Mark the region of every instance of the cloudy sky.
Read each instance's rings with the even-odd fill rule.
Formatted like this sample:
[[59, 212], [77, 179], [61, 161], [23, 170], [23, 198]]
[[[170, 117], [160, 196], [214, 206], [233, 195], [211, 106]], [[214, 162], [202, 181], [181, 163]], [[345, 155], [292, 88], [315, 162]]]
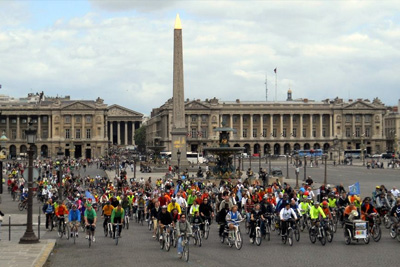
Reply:
[[273, 69], [277, 68], [278, 100], [284, 100], [289, 86], [293, 91], [293, 97], [320, 100], [328, 98], [381, 98], [386, 105], [396, 105], [400, 95], [400, 1], [262, 1], [238, 0], [234, 1], [172, 0], [121, 1], [117, 0], [23, 1], [0, 0], [0, 93], [17, 97], [41, 91], [50, 96], [69, 95], [74, 99], [94, 99], [100, 96], [108, 104], [119, 104], [148, 115], [152, 108], [162, 105], [172, 94], [173, 29], [176, 13], [180, 14], [183, 29], [185, 98], [196, 99], [217, 98], [228, 101], [237, 99], [253, 101], [266, 100], [265, 80], [268, 76], [268, 100], [275, 100], [275, 78]]

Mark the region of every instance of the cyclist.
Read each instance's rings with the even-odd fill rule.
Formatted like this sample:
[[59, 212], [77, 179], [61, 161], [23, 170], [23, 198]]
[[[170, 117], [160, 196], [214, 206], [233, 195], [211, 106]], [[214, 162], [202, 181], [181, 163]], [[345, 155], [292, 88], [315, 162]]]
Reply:
[[209, 223], [210, 226], [211, 224], [211, 218], [214, 217], [214, 213], [212, 208], [209, 202], [208, 198], [204, 198], [203, 203], [199, 206], [199, 210], [200, 214], [202, 217], [203, 221], [207, 220]]
[[228, 212], [226, 216], [226, 221], [228, 225], [230, 231], [234, 230], [239, 224], [239, 221], [243, 220], [241, 215], [238, 211], [238, 207], [237, 205], [233, 205], [231, 211]]
[[173, 223], [172, 224], [174, 225], [178, 222], [180, 218], [180, 214], [179, 214], [177, 209], [173, 209], [171, 213], [172, 219], [173, 219]]
[[65, 201], [62, 201], [60, 205], [55, 209], [55, 213], [57, 217], [58, 221], [58, 227], [61, 228], [63, 221], [65, 224], [65, 220], [64, 215], [68, 215], [68, 210], [65, 204]]
[[301, 215], [303, 216], [308, 213], [309, 213], [310, 207], [311, 209], [307, 196], [304, 195], [301, 204], [300, 202], [300, 207]]
[[203, 224], [204, 226], [204, 222], [199, 213], [199, 211], [196, 211], [193, 216], [192, 219], [191, 223], [193, 224], [193, 228], [196, 223], [202, 232], [204, 229]]
[[124, 208], [125, 213], [129, 215], [130, 213], [130, 202], [127, 196], [124, 196], [121, 202], [122, 206], [123, 210]]
[[177, 246], [178, 256], [181, 257], [182, 257], [183, 248], [182, 247], [182, 239], [183, 235], [187, 235], [188, 236], [192, 235], [192, 230], [190, 224], [186, 219], [186, 215], [184, 214], [182, 214], [182, 215], [179, 222], [177, 224], [176, 231], [177, 229], [178, 242]]
[[284, 239], [287, 233], [288, 223], [292, 223], [293, 221], [292, 217], [293, 219], [293, 216], [296, 221], [297, 219], [297, 217], [295, 211], [290, 207], [290, 203], [288, 200], [285, 204], [285, 208], [281, 209], [279, 216], [281, 221], [282, 239]]
[[76, 237], [78, 237], [78, 231], [81, 220], [81, 214], [79, 210], [77, 209], [77, 205], [75, 204], [73, 204], [71, 209], [68, 215], [68, 219], [71, 231], [70, 235], [73, 237], [73, 232], [72, 230], [75, 226], [76, 230]]
[[250, 243], [253, 243], [253, 239], [255, 238], [255, 231], [257, 220], [262, 220], [261, 223], [261, 228], [263, 231], [263, 223], [265, 219], [264, 220], [262, 209], [261, 211], [261, 206], [258, 202], [251, 213], [250, 220]]
[[165, 205], [161, 207], [161, 212], [159, 212], [158, 217], [158, 224], [160, 228], [160, 240], [162, 240], [162, 236], [165, 225], [166, 226], [172, 223], [172, 218], [171, 214], [167, 211], [167, 206]]
[[392, 227], [392, 231], [399, 227], [400, 215], [400, 199], [397, 199], [397, 203], [396, 204], [391, 210], [390, 215], [392, 219], [393, 222]]
[[322, 209], [325, 215], [326, 216], [330, 219], [332, 219], [332, 215], [330, 211], [328, 201], [324, 200], [322, 203]]
[[320, 216], [325, 219], [326, 217], [325, 213], [324, 212], [320, 206], [320, 204], [317, 200], [314, 204], [315, 205], [311, 207], [310, 212], [309, 212], [312, 224], [312, 228], [314, 228], [316, 223]]
[[102, 217], [104, 217], [103, 228], [106, 228], [109, 221], [111, 217], [112, 213], [113, 209], [114, 211], [114, 206], [111, 205], [110, 201], [107, 201], [105, 204], [105, 205], [102, 210]]
[[145, 220], [144, 213], [146, 202], [144, 199], [142, 194], [139, 194], [139, 197], [137, 202], [138, 210], [138, 220], [139, 222], [142, 218], [144, 221], [144, 218]]
[[43, 205], [42, 209], [43, 213], [46, 215], [46, 229], [48, 229], [50, 219], [54, 212], [54, 206], [50, 197], [48, 201], [48, 202]]
[[199, 209], [200, 205], [195, 201], [192, 205], [190, 209], [190, 212], [189, 212], [191, 216], [194, 216], [195, 212], [199, 212]]
[[370, 201], [371, 201], [369, 197], [366, 197], [363, 202], [361, 206], [361, 219], [365, 221], [369, 220], [368, 221], [370, 226], [374, 225], [373, 224], [373, 219], [370, 215], [378, 212], [377, 211], [370, 203]]
[[[115, 239], [116, 223], [122, 224], [124, 220], [125, 212], [123, 208], [121, 203], [114, 209], [113, 210], [111, 216], [111, 222], [113, 225], [113, 239]], [[122, 227], [119, 227], [119, 229], [118, 236], [121, 237], [121, 235]]]
[[177, 203], [176, 202], [176, 198], [172, 198], [170, 203], [168, 204], [167, 208], [168, 212], [172, 213], [171, 212], [175, 209], [178, 211], [178, 215], [179, 214], [183, 213], [181, 212], [181, 208], [179, 204]]
[[151, 218], [153, 221], [153, 228], [154, 226], [153, 234], [153, 238], [157, 237], [156, 236], [157, 226], [157, 222], [158, 214], [160, 211], [160, 202], [158, 200], [154, 199], [155, 203], [154, 202], [154, 206], [151, 210]]
[[91, 231], [93, 232], [93, 236], [92, 241], [95, 242], [95, 232], [97, 219], [97, 215], [95, 211], [90, 203], [86, 204], [86, 209], [84, 213], [84, 218], [87, 231], [86, 239], [90, 238], [89, 237], [89, 231]]

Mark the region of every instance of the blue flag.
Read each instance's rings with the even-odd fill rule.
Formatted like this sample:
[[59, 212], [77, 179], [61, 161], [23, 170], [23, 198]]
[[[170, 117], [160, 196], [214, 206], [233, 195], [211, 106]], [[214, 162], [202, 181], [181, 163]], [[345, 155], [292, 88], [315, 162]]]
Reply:
[[349, 186], [349, 195], [360, 195], [360, 186], [359, 182], [357, 182], [354, 184]]
[[175, 195], [175, 197], [180, 188], [179, 184], [177, 184], [174, 192]]
[[92, 203], [95, 203], [96, 201], [95, 197], [88, 191], [85, 191], [85, 196], [88, 200], [89, 198], [92, 199]]
[[242, 195], [241, 188], [237, 191], [237, 195], [240, 202], [241, 202], [242, 198]]

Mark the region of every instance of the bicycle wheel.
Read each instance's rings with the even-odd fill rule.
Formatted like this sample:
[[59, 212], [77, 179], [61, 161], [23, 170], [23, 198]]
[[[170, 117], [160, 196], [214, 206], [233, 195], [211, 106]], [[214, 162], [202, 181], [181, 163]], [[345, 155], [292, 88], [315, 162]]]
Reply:
[[[345, 244], [348, 245], [351, 243], [351, 233], [349, 229], [346, 230], [346, 228], [344, 233], [345, 239]], [[368, 243], [369, 241], [369, 237], [367, 237], [368, 239]], [[365, 240], [364, 241], [365, 243]]]
[[398, 242], [400, 242], [400, 228], [397, 229], [397, 233], [396, 237]]
[[148, 222], [148, 228], [150, 232], [152, 229], [152, 221], [150, 218]]
[[124, 221], [126, 225], [127, 231], [129, 228], [129, 218], [127, 215], [126, 218]]
[[117, 223], [117, 226], [115, 230], [115, 242], [117, 246], [119, 242], [119, 227], [120, 227]]
[[103, 225], [103, 229], [105, 237], [109, 236], [108, 235], [108, 227], [105, 225]]
[[294, 229], [294, 235], [297, 242], [299, 242], [300, 238], [300, 232], [298, 228]]
[[207, 241], [209, 234], [210, 228], [209, 223], [206, 223], [205, 226], [204, 233], [204, 237]]
[[184, 250], [184, 258], [187, 263], [189, 260], [189, 241], [188, 239], [185, 243]]
[[326, 235], [325, 230], [322, 230], [321, 228], [321, 237], [319, 238], [322, 245], [325, 246], [326, 242]]
[[292, 229], [288, 229], [287, 237], [289, 245], [292, 246], [293, 244], [293, 231]]
[[198, 244], [197, 244], [200, 248], [202, 245], [201, 231], [199, 230], [198, 229], [197, 234]]
[[18, 209], [21, 211], [23, 211], [24, 207], [23, 203], [21, 201], [18, 205]]
[[110, 222], [108, 225], [108, 234], [110, 238], [113, 238], [113, 228]]
[[272, 216], [271, 219], [271, 230], [273, 231], [277, 230], [275, 228], [276, 223], [275, 220], [275, 216]]
[[197, 237], [197, 230], [195, 231], [194, 232], [193, 238], [194, 236], [193, 240], [193, 244], [196, 245], [197, 245], [198, 242]]
[[390, 214], [385, 214], [384, 219], [383, 217], [384, 224], [386, 229], [389, 229], [390, 228], [392, 223], [390, 218], [389, 215]]
[[163, 233], [162, 237], [164, 237], [159, 241], [160, 243], [160, 248], [161, 250], [164, 249], [165, 241], [165, 237]]
[[261, 231], [259, 227], [256, 228], [256, 233], [255, 242], [257, 246], [260, 246], [262, 241], [261, 232]]
[[237, 250], [240, 250], [242, 247], [242, 237], [240, 231], [237, 231], [237, 234], [235, 236], [235, 246]]
[[64, 223], [64, 233], [67, 239], [68, 241], [70, 237], [70, 227]]
[[164, 246], [166, 251], [169, 251], [171, 246], [170, 247], [171, 243], [169, 242], [171, 242], [170, 238], [170, 234], [167, 232], [165, 235], [165, 246]]
[[271, 229], [270, 225], [267, 223], [265, 229], [266, 232], [265, 235], [268, 241], [270, 241]]
[[372, 228], [372, 234], [373, 240], [378, 243], [381, 238], [381, 230], [379, 225], [375, 224], [374, 224]]
[[397, 231], [394, 227], [394, 225], [392, 225], [389, 232], [391, 238], [394, 239], [397, 237]]
[[327, 240], [330, 244], [333, 240], [333, 232], [329, 231], [326, 232]]
[[76, 237], [77, 231], [73, 231], [73, 233], [74, 245], [76, 242]]
[[309, 230], [309, 236], [311, 243], [315, 243], [316, 241], [316, 236], [313, 229], [311, 227]]
[[250, 232], [250, 224], [246, 219], [245, 224], [246, 234], [249, 234]]
[[89, 248], [91, 247], [92, 238], [90, 229], [89, 231], [89, 236], [88, 240]]

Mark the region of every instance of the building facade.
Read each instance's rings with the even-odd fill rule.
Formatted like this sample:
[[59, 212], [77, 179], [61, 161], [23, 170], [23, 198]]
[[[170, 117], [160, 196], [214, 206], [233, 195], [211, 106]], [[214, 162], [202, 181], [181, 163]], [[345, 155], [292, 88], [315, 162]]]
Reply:
[[392, 107], [385, 118], [385, 134], [387, 138], [387, 146], [386, 150], [391, 152], [395, 152], [397, 156], [399, 152], [399, 148], [400, 126], [400, 115], [399, 111], [400, 105], [400, 99], [399, 102], [398, 106]]
[[[4, 96], [0, 96], [0, 132], [4, 132], [9, 141], [3, 147], [9, 158], [16, 158], [25, 156], [28, 149], [25, 133], [30, 121], [37, 132], [37, 140], [33, 148], [36, 157], [55, 157], [60, 149], [66, 157], [83, 158], [93, 158], [102, 156], [111, 144], [120, 145], [134, 144], [132, 136], [128, 142], [126, 132], [130, 126], [130, 134], [134, 133], [135, 128], [140, 127], [142, 119], [141, 114], [117, 105], [109, 106], [99, 97], [95, 101], [89, 100], [71, 100], [69, 96], [62, 98], [48, 98], [38, 94], [31, 94], [26, 98], [15, 99]], [[118, 138], [119, 127], [110, 127], [117, 122], [123, 125], [123, 138]]]
[[[341, 99], [327, 100], [318, 102], [305, 99], [292, 100], [292, 92], [288, 91], [288, 101], [276, 102], [243, 102], [239, 100], [232, 102], [213, 99], [185, 101], [185, 112], [187, 135], [187, 150], [201, 152], [204, 147], [216, 145], [218, 133], [212, 131], [217, 127], [225, 126], [236, 129], [236, 133], [231, 133], [230, 144], [234, 146], [245, 147], [245, 152], [249, 154], [259, 154], [264, 155], [269, 153], [277, 155], [289, 153], [295, 150], [306, 149], [322, 149], [327, 153], [343, 153], [347, 149], [360, 149], [364, 147], [368, 154], [385, 152], [386, 140], [383, 123], [386, 110], [385, 106], [377, 98], [372, 101], [360, 99], [345, 102]], [[147, 125], [147, 144], [152, 145], [157, 142], [166, 147], [166, 151], [171, 151], [171, 138], [170, 134], [172, 117], [172, 100], [170, 99], [162, 106], [153, 110]]]

